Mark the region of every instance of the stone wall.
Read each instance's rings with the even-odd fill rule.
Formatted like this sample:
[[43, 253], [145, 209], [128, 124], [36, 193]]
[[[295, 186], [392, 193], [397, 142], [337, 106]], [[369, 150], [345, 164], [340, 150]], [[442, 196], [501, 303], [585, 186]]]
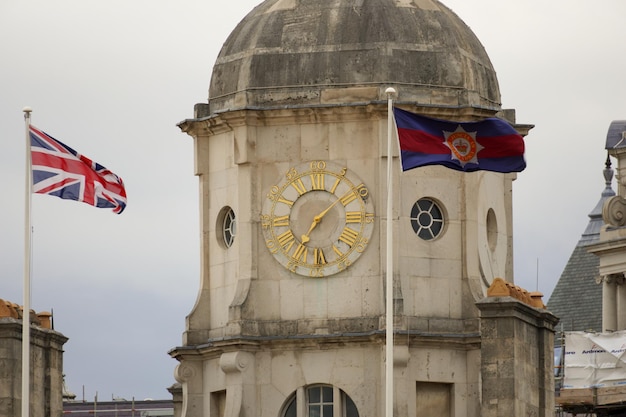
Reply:
[[503, 297], [488, 297], [476, 303], [481, 312], [481, 365], [482, 387], [482, 417], [528, 416], [545, 417], [554, 415], [554, 390], [553, 361], [554, 327], [559, 320], [545, 309], [535, 308], [511, 296]]
[[[68, 338], [50, 328], [50, 313], [44, 313], [37, 315], [31, 312], [30, 387], [30, 411], [32, 416], [43, 416], [60, 417], [63, 412], [63, 403], [62, 399], [63, 387], [63, 345], [67, 342]], [[22, 363], [22, 310], [16, 305], [0, 299], [0, 417], [20, 417], [22, 397], [21, 389]]]

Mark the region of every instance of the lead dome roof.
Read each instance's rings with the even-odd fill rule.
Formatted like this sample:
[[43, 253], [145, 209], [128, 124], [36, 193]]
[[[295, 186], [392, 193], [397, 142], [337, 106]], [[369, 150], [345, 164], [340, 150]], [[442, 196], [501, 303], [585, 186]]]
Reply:
[[236, 26], [224, 44], [214, 66], [209, 91], [209, 114], [244, 108], [308, 107], [312, 105], [349, 104], [377, 101], [386, 98], [383, 91], [390, 85], [399, 91], [398, 100], [427, 106], [456, 107], [471, 107], [500, 111], [500, 93], [495, 71], [483, 46], [468, 26], [451, 10], [436, 0], [266, 0], [254, 9]]

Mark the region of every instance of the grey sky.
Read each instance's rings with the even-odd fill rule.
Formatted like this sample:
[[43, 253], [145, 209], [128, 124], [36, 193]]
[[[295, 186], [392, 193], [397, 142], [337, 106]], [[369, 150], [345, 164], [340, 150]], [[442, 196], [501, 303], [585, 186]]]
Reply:
[[[69, 337], [64, 356], [68, 385], [79, 397], [107, 399], [113, 395], [129, 398], [167, 398], [175, 363], [166, 352], [181, 343], [184, 321], [195, 300], [199, 278], [198, 199], [191, 138], [179, 132], [176, 123], [193, 115], [193, 104], [206, 101], [212, 65], [229, 32], [260, 1], [128, 0], [1, 0], [0, 5], [0, 134], [3, 146], [0, 168], [5, 181], [0, 230], [0, 298], [21, 304], [23, 263], [24, 131], [22, 108], [29, 104], [34, 110], [31, 123], [120, 175], [127, 185], [128, 207], [121, 216], [83, 204], [40, 195], [33, 196], [33, 266], [32, 307], [38, 311], [54, 309], [55, 328]], [[624, 0], [581, 1], [444, 0], [476, 33], [489, 54], [498, 75], [504, 108], [516, 108], [518, 122], [537, 125], [526, 140], [528, 167], [514, 184], [515, 282], [534, 291], [538, 270], [539, 290], [549, 296], [603, 189], [604, 140], [611, 120], [626, 118], [625, 89], [626, 60], [621, 32], [626, 6]]]

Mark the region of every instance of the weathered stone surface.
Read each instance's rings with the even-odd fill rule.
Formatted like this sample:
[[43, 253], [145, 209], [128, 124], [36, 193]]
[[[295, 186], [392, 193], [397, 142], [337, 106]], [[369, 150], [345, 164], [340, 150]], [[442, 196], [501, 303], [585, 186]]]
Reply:
[[[512, 381], [513, 357], [498, 356], [518, 346], [515, 323], [486, 325], [494, 340], [485, 342], [485, 352], [501, 361], [481, 363], [478, 302], [494, 277], [512, 277], [512, 174], [483, 172], [467, 174], [435, 165], [401, 173], [397, 149], [387, 152], [387, 109], [384, 90], [391, 85], [399, 89], [399, 105], [435, 117], [453, 120], [477, 119], [500, 112], [500, 95], [494, 71], [480, 42], [454, 13], [435, 0], [266, 0], [243, 20], [225, 43], [214, 68], [208, 103], [195, 106], [195, 117], [178, 125], [194, 139], [196, 172], [200, 185], [201, 247], [201, 281], [197, 301], [188, 318], [183, 344], [169, 353], [181, 362], [176, 375], [183, 388], [185, 417], [215, 416], [224, 404], [225, 414], [276, 417], [291, 398], [299, 398], [299, 415], [305, 415], [304, 392], [308, 387], [326, 383], [353, 400], [361, 417], [383, 416], [385, 399], [386, 279], [392, 277], [394, 306], [394, 405], [396, 415], [419, 415], [418, 383], [435, 390], [432, 406], [456, 417], [479, 417], [481, 412], [481, 369], [488, 379]], [[265, 202], [292, 171], [312, 162], [330, 164], [355, 174], [367, 189], [373, 212], [373, 230], [353, 263], [331, 275], [316, 278], [292, 273], [283, 261], [294, 257], [282, 250], [278, 261], [265, 233], [271, 222], [262, 216]], [[412, 207], [422, 197], [438, 203], [445, 214], [444, 233], [431, 240], [420, 239], [411, 225]], [[220, 244], [220, 213], [229, 206], [236, 214], [238, 232], [232, 248]], [[394, 267], [386, 271], [386, 223], [391, 221], [394, 232]], [[328, 204], [342, 196], [311, 186], [303, 189], [294, 186], [300, 196], [322, 196]], [[301, 242], [314, 217], [303, 220], [280, 215], [281, 220], [295, 223], [294, 239]], [[393, 212], [386, 213], [387, 161], [393, 164]], [[240, 355], [255, 366], [239, 370], [232, 358]], [[495, 395], [508, 395], [513, 388], [494, 384]], [[515, 405], [504, 397], [500, 406]], [[498, 220], [488, 228], [488, 215]], [[303, 249], [313, 257], [313, 246]], [[338, 178], [328, 173], [329, 184]]]
[[554, 389], [553, 364], [554, 327], [559, 320], [546, 310], [533, 308], [511, 297], [488, 297], [476, 304], [481, 311], [482, 340], [481, 351], [482, 393], [482, 417], [497, 417], [509, 415], [546, 417], [554, 415]]
[[242, 108], [300, 106], [340, 103], [369, 102], [379, 100], [386, 85], [400, 86], [400, 99], [426, 105], [498, 109], [500, 104], [500, 95], [496, 74], [481, 43], [460, 18], [441, 3], [432, 0], [414, 1], [372, 0], [365, 1], [341, 0], [268, 0], [261, 4], [240, 22], [223, 46], [213, 70], [209, 94], [211, 113]]
[[[30, 395], [30, 409], [32, 415], [53, 416], [61, 416], [63, 409], [62, 403], [63, 385], [63, 346], [68, 339], [59, 332], [32, 325], [31, 329], [30, 372], [31, 390]], [[0, 416], [19, 416], [21, 411], [22, 351], [22, 320], [6, 317], [0, 320]]]

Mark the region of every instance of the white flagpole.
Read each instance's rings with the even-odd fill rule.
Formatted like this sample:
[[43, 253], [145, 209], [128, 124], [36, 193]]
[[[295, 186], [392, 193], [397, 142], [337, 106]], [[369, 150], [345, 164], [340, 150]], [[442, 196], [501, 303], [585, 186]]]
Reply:
[[22, 384], [21, 393], [22, 397], [21, 410], [21, 417], [29, 417], [30, 385], [30, 299], [31, 231], [32, 172], [31, 165], [30, 134], [30, 114], [33, 110], [29, 107], [24, 108], [26, 150], [25, 199], [24, 260], [23, 301], [22, 328]]
[[393, 305], [393, 222], [392, 224], [393, 212], [392, 164], [393, 160], [392, 145], [393, 121], [393, 99], [396, 94], [396, 90], [390, 87], [385, 90], [387, 95], [388, 103], [387, 174], [387, 197], [386, 252], [386, 364], [385, 378], [386, 382], [385, 401], [385, 417], [393, 417], [393, 357], [394, 343], [393, 339], [394, 331], [393, 326], [394, 322]]

